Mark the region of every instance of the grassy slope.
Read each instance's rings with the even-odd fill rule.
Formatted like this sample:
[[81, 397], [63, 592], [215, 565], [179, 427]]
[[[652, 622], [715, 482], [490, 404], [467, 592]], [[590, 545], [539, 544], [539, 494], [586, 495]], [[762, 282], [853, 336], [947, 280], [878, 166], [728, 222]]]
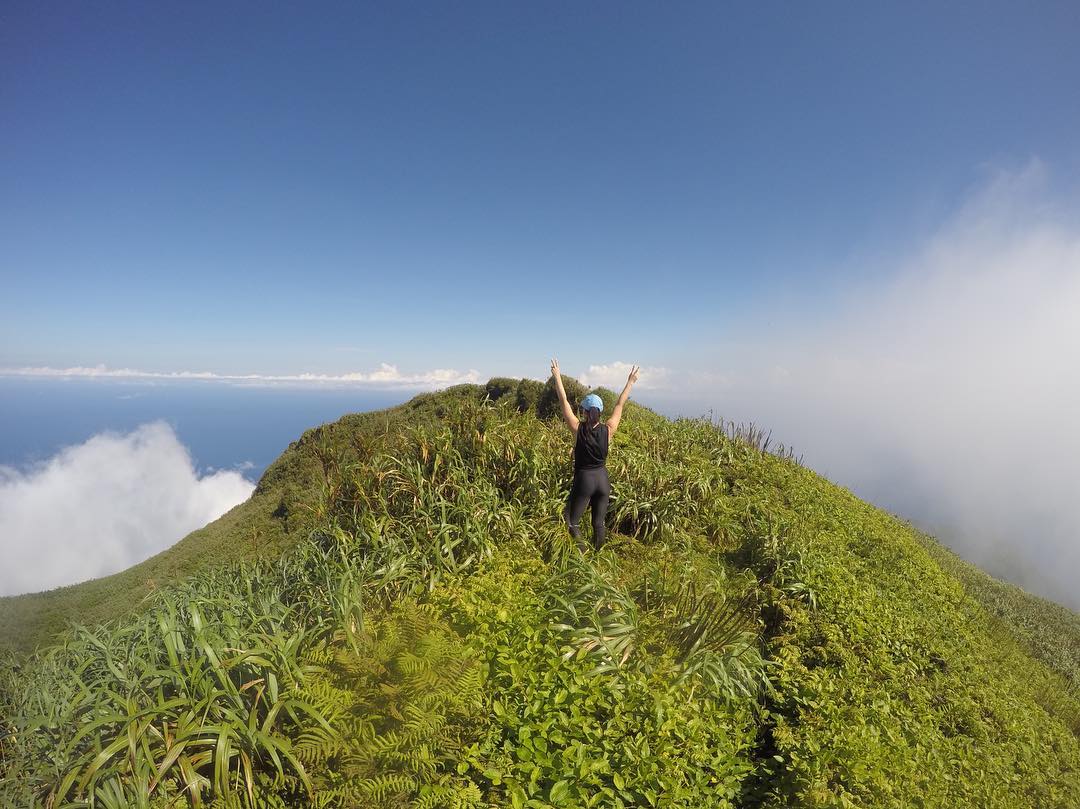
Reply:
[[1054, 602], [1028, 593], [1018, 586], [998, 580], [964, 560], [932, 538], [916, 532], [915, 537], [946, 573], [956, 578], [968, 593], [982, 605], [990, 615], [1034, 656], [1053, 668], [1064, 678], [1071, 693], [1080, 695], [1080, 615]]
[[461, 394], [472, 395], [475, 385], [433, 395], [422, 395], [401, 406], [381, 411], [347, 415], [335, 423], [309, 429], [267, 468], [251, 498], [203, 528], [196, 530], [166, 550], [122, 572], [83, 583], [32, 594], [0, 598], [0, 648], [24, 654], [48, 642], [72, 622], [93, 626], [131, 612], [156, 588], [182, 581], [208, 566], [260, 558], [274, 558], [306, 536], [311, 528], [307, 513], [320, 494], [324, 478], [322, 460], [343, 452], [350, 458], [380, 435], [400, 428], [406, 424], [416, 426], [437, 419], [445, 402]]
[[[798, 796], [805, 805], [842, 805], [837, 795], [847, 793], [870, 805], [921, 805], [932, 795], [932, 806], [1066, 806], [1080, 800], [1076, 754], [1080, 725], [1076, 702], [1062, 695], [1060, 676], [1034, 659], [955, 578], [942, 570], [912, 530], [905, 524], [810, 473], [794, 473], [769, 511], [773, 517], [789, 509], [790, 540], [807, 550], [802, 577], [819, 593], [817, 613], [786, 615], [773, 640], [771, 657], [785, 660], [768, 730], [770, 745], [784, 756], [785, 797]], [[1055, 770], [1051, 785], [1039, 783], [1047, 768]], [[1063, 743], [1070, 752], [1059, 759]]]
[[[1063, 693], [1063, 678], [1074, 677], [1076, 616], [985, 577], [902, 523], [807, 470], [733, 441], [719, 440], [702, 426], [672, 425], [641, 408], [632, 410], [609, 464], [617, 484], [615, 555], [598, 562], [615, 598], [634, 598], [645, 617], [658, 566], [710, 571], [711, 576], [754, 574], [761, 648], [767, 659], [771, 688], [718, 712], [733, 721], [727, 745], [731, 800], [738, 806], [1077, 805], [1080, 801], [1080, 730], [1076, 702]], [[388, 520], [420, 537], [475, 516], [467, 491], [528, 473], [555, 479], [564, 474], [551, 431], [511, 421], [505, 448], [473, 441], [458, 462], [472, 482], [427, 516], [413, 510], [411, 498], [394, 504], [381, 478], [405, 480], [417, 459], [428, 465], [429, 439], [400, 427], [436, 423], [451, 399], [474, 400], [482, 390], [464, 387], [448, 394], [423, 397], [388, 413], [352, 417], [305, 434], [262, 478], [263, 512], [236, 510], [222, 520], [218, 539], [234, 557], [259, 550], [237, 547], [259, 513], [269, 520], [284, 500], [292, 527], [262, 548], [273, 553], [314, 527], [313, 514], [332, 515], [340, 535], [355, 543], [370, 533], [370, 523], [357, 522], [356, 491], [370, 491], [366, 503], [386, 503]], [[550, 618], [551, 591], [540, 583], [555, 571], [539, 550], [535, 511], [558, 506], [526, 499], [504, 516], [525, 531], [520, 542], [495, 538], [495, 557], [467, 576], [449, 576], [429, 596], [489, 668], [489, 699], [508, 707], [511, 724], [500, 730], [497, 708], [491, 737], [500, 742], [475, 774], [464, 760], [460, 765], [496, 806], [504, 788], [490, 769], [494, 750], [511, 751], [519, 719], [557, 699], [549, 680], [567, 674], [544, 651], [549, 636], [532, 634]], [[542, 787], [541, 796], [577, 788], [574, 779], [535, 775], [535, 760], [502, 763], [506, 782]], [[132, 608], [144, 580], [136, 575], [97, 607], [104, 618]], [[625, 700], [661, 686], [656, 661], [634, 678], [627, 674]], [[71, 588], [64, 608], [85, 616], [95, 589]], [[593, 741], [614, 744], [641, 729], [630, 727]], [[547, 743], [563, 746], [575, 726], [569, 724]], [[648, 756], [630, 755], [626, 767], [648, 765]], [[636, 741], [667, 739], [662, 727]], [[1047, 615], [1059, 638], [1039, 629]], [[501, 514], [504, 504], [495, 496], [486, 507]], [[551, 732], [547, 719], [529, 733]], [[630, 704], [607, 706], [617, 715]], [[187, 572], [177, 564], [157, 570]], [[198, 556], [186, 547], [180, 559]]]

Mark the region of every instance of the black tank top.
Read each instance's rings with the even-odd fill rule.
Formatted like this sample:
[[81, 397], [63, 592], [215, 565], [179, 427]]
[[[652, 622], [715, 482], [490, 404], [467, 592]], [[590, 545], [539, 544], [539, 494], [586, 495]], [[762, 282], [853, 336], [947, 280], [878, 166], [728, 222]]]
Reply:
[[576, 470], [604, 467], [609, 447], [609, 432], [606, 424], [598, 423], [594, 428], [590, 429], [585, 421], [579, 423], [574, 451], [574, 469]]

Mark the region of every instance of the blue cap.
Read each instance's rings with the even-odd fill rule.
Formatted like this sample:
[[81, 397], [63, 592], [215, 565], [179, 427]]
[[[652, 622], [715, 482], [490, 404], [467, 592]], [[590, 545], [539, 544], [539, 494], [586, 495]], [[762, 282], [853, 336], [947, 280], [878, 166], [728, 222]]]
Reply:
[[581, 401], [581, 408], [588, 409], [594, 408], [603, 411], [604, 404], [602, 399], [598, 395], [593, 393], [594, 394], [589, 394]]

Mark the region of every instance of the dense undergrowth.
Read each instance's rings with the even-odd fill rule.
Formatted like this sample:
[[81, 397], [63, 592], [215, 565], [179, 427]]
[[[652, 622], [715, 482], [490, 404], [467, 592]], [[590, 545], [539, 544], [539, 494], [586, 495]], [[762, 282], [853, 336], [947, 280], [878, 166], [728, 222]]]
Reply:
[[[0, 666], [0, 806], [423, 807], [1080, 806], [1080, 726], [1061, 671], [995, 616], [931, 555], [911, 529], [791, 461], [763, 451], [758, 441], [706, 421], [667, 421], [642, 408], [630, 408], [612, 448], [612, 539], [602, 552], [582, 556], [569, 542], [559, 516], [569, 482], [570, 436], [559, 423], [535, 417], [550, 406], [542, 386], [495, 379], [487, 388], [465, 388], [423, 399], [422, 418], [338, 423], [305, 435], [313, 492], [291, 502], [290, 519], [305, 538], [281, 554], [210, 567], [176, 585], [156, 588], [138, 611], [104, 625], [69, 631], [62, 643]], [[279, 465], [264, 484], [288, 482]]]

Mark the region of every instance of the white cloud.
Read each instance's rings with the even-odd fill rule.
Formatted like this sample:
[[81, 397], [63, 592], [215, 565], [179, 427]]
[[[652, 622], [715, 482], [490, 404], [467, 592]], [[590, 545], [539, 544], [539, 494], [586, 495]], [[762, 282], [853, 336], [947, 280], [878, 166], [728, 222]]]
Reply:
[[431, 389], [464, 383], [478, 383], [481, 375], [475, 370], [461, 372], [454, 369], [434, 369], [410, 374], [401, 372], [396, 365], [381, 363], [378, 368], [370, 372], [351, 372], [339, 374], [319, 374], [307, 373], [274, 375], [260, 374], [222, 374], [206, 371], [150, 371], [127, 368], [111, 368], [105, 365], [67, 367], [69, 368], [30, 367], [0, 368], [0, 376], [40, 378], [71, 379], [185, 381], [199, 381], [254, 385], [357, 386], [386, 389]]
[[788, 313], [785, 332], [747, 333], [729, 360], [713, 358], [721, 368], [713, 379], [697, 379], [697, 398], [731, 417], [765, 423], [804, 454], [808, 464], [871, 499], [929, 527], [968, 558], [1031, 589], [1080, 608], [1075, 576], [1080, 567], [1080, 289], [1080, 218], [1068, 218], [1049, 201], [1044, 167], [1034, 162], [1021, 172], [998, 174], [927, 243], [885, 280], [856, 290], [841, 312], [827, 320], [797, 312]]
[[120, 571], [166, 548], [191, 531], [202, 526], [249, 497], [254, 487], [237, 471], [220, 471], [199, 477], [190, 456], [169, 425], [159, 422], [143, 425], [129, 434], [102, 433], [79, 445], [66, 448], [48, 461], [24, 472], [0, 466], [0, 548], [4, 562], [0, 569], [0, 596], [47, 589]]
[[[579, 381], [587, 387], [607, 387], [619, 393], [625, 384], [629, 373], [633, 365], [622, 361], [616, 361], [608, 364], [591, 365], [578, 376]], [[666, 367], [642, 367], [639, 372], [639, 379], [635, 387], [639, 389], [648, 390], [662, 389], [665, 385], [670, 373]]]

